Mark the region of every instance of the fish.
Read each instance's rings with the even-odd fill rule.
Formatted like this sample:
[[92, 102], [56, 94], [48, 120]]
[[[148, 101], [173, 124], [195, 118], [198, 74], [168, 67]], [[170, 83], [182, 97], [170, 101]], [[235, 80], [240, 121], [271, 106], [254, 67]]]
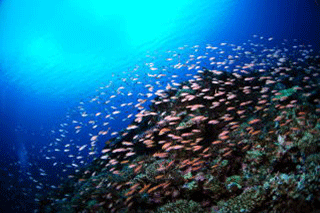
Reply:
[[[230, 43], [222, 43], [216, 47], [210, 44], [203, 46], [183, 46], [178, 50], [191, 52], [184, 58], [179, 52], [170, 52], [162, 59], [165, 63], [161, 67], [149, 52], [149, 58], [138, 66], [123, 72], [127, 75], [123, 79], [120, 73], [115, 73], [113, 81], [104, 86], [99, 87], [99, 91], [81, 102], [71, 115], [54, 130], [51, 145], [45, 148], [43, 158], [57, 169], [65, 165], [65, 173], [79, 171], [93, 158], [104, 169], [115, 177], [123, 175], [124, 168], [133, 171], [132, 181], [125, 183], [119, 183], [110, 178], [104, 184], [110, 189], [103, 197], [111, 212], [123, 211], [129, 204], [136, 208], [140, 194], [156, 200], [156, 196], [164, 196], [168, 202], [179, 187], [178, 181], [170, 183], [170, 170], [179, 169], [182, 174], [190, 172], [194, 176], [190, 179], [182, 178], [182, 182], [190, 183], [200, 171], [210, 171], [214, 175], [224, 170], [217, 160], [232, 159], [236, 160], [253, 148], [260, 151], [269, 145], [266, 141], [276, 141], [276, 133], [288, 137], [294, 134], [299, 134], [309, 125], [310, 109], [297, 107], [301, 104], [300, 94], [306, 98], [312, 98], [311, 89], [320, 86], [313, 80], [319, 77], [314, 73], [318, 68], [306, 67], [301, 63], [301, 70], [306, 69], [310, 74], [297, 81], [295, 69], [286, 68], [291, 50], [278, 47], [269, 48], [251, 41], [245, 44], [234, 45]], [[155, 161], [159, 162], [156, 166], [158, 173], [153, 177], [141, 178]], [[58, 162], [58, 154], [63, 154], [71, 158], [69, 163]], [[293, 95], [286, 95], [285, 85], [292, 85]], [[81, 146], [79, 140], [69, 141], [75, 131], [81, 139]], [[116, 197], [112, 191], [122, 191], [123, 198]], [[90, 171], [93, 177], [99, 177], [99, 171]], [[272, 123], [278, 129], [271, 129], [268, 122]], [[291, 146], [294, 141], [287, 139], [287, 145]], [[261, 40], [272, 41], [272, 36]], [[98, 199], [95, 194], [89, 199]], [[96, 187], [102, 187], [98, 180]], [[300, 57], [301, 62], [305, 62], [304, 57]], [[227, 172], [232, 172], [232, 164]], [[314, 130], [309, 133], [314, 134], [318, 130]], [[86, 140], [91, 143], [91, 148], [89, 143], [84, 144]], [[274, 144], [270, 149], [276, 149]], [[303, 85], [295, 88], [296, 84]], [[69, 177], [74, 178], [78, 173]], [[47, 175], [50, 173], [40, 172]]]

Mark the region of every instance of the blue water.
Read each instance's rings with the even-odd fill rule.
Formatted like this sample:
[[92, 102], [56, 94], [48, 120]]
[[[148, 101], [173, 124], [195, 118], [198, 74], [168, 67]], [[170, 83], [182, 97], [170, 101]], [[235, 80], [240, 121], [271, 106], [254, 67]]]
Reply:
[[[54, 188], [69, 171], [60, 174], [64, 164], [72, 163], [69, 157], [58, 151], [49, 157], [48, 151], [51, 144], [57, 143], [57, 138], [70, 143], [75, 148], [73, 154], [79, 155], [79, 148], [90, 140], [90, 132], [73, 133], [68, 125], [74, 120], [86, 121], [76, 112], [81, 101], [87, 102], [97, 94], [97, 90], [112, 81], [112, 86], [107, 89], [113, 93], [119, 86], [130, 87], [125, 90], [136, 92], [133, 97], [137, 97], [140, 87], [122, 80], [138, 65], [142, 65], [149, 60], [154, 63], [161, 63], [167, 50], [176, 50], [180, 47], [197, 45], [216, 44], [223, 42], [241, 44], [256, 35], [262, 36], [266, 38], [271, 37], [280, 44], [283, 39], [291, 40], [296, 39], [302, 44], [311, 44], [315, 49], [319, 49], [320, 25], [320, 6], [317, 0], [241, 0], [220, 0], [134, 1], [108, 2], [96, 0], [92, 1], [21, 1], [2, 0], [0, 4], [0, 146], [1, 198], [0, 211], [5, 212], [10, 207], [13, 212], [32, 212], [34, 205], [32, 195], [48, 187]], [[122, 129], [131, 122], [111, 120], [109, 125], [116, 129]], [[93, 111], [108, 110], [98, 105], [88, 104], [85, 108]], [[84, 164], [91, 161], [94, 157], [83, 154]], [[147, 54], [159, 56], [155, 59], [146, 58]], [[50, 157], [50, 164], [44, 158]], [[99, 144], [97, 150], [105, 144]], [[59, 162], [53, 167], [53, 162]], [[83, 149], [88, 151], [89, 147]]]

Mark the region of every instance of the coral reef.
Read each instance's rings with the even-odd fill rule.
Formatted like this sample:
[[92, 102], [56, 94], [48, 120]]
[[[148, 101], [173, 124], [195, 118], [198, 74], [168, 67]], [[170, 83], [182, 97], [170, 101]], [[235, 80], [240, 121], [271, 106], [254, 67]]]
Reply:
[[[124, 130], [124, 135], [110, 141], [102, 158], [96, 159], [93, 165], [74, 175], [74, 177], [43, 201], [43, 212], [170, 212], [175, 213], [204, 212], [314, 212], [320, 209], [320, 118], [320, 101], [318, 96], [320, 83], [318, 58], [309, 58], [308, 64], [299, 65], [287, 62], [286, 67], [272, 67], [268, 70], [255, 69], [241, 72], [222, 72], [212, 69], [199, 70], [197, 75], [188, 81], [181, 83], [179, 88], [158, 92], [149, 110], [141, 111], [131, 126], [139, 126], [135, 129]], [[305, 72], [302, 66], [312, 68]]]

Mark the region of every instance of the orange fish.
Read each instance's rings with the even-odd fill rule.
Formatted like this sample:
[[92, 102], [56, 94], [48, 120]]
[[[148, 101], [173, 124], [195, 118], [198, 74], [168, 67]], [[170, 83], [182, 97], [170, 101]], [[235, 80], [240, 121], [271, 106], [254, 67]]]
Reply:
[[169, 148], [172, 143], [173, 142], [171, 142], [167, 142], [169, 143], [165, 143], [162, 147], [163, 150], [164, 148], [164, 150], [168, 148], [168, 146]]
[[144, 186], [139, 192], [140, 193], [142, 193], [146, 190], [152, 185], [150, 184], [148, 184]]
[[232, 150], [228, 151], [227, 153], [223, 154], [223, 157], [230, 156], [232, 152]]
[[257, 123], [261, 121], [260, 119], [254, 119], [248, 122], [249, 124], [253, 124]]
[[168, 157], [168, 153], [157, 153], [153, 154], [153, 157], [165, 158]]
[[168, 128], [164, 128], [160, 130], [159, 134], [160, 136], [165, 134], [167, 132], [172, 131]]
[[213, 145], [220, 144], [223, 142], [221, 140], [217, 140], [217, 141], [212, 142]]

